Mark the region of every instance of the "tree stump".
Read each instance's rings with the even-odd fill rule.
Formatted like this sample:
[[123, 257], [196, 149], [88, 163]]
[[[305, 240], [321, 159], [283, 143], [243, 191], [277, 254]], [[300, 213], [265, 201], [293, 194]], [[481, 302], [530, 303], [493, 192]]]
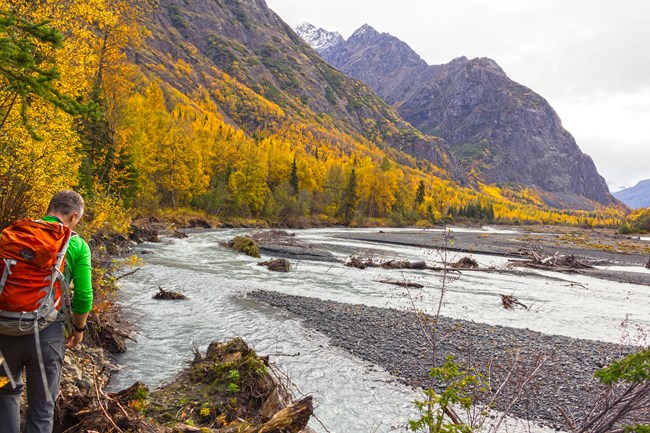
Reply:
[[457, 269], [477, 269], [479, 266], [478, 262], [474, 259], [470, 257], [467, 256], [462, 258], [456, 262], [451, 264], [451, 267]]
[[291, 264], [288, 260], [283, 258], [275, 259], [258, 263], [259, 266], [266, 266], [270, 271], [281, 272], [289, 272], [291, 268]]
[[508, 310], [513, 310], [516, 305], [521, 307], [525, 309], [529, 309], [527, 308], [529, 307], [519, 301], [515, 296], [510, 295], [506, 295], [500, 294], [502, 302], [503, 307]]

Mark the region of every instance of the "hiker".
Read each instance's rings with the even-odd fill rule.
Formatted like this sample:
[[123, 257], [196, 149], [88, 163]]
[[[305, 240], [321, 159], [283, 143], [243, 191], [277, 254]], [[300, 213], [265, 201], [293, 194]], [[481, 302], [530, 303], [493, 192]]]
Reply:
[[[3, 231], [0, 241], [0, 430], [4, 433], [20, 433], [20, 398], [23, 388], [22, 371], [26, 371], [27, 391], [27, 407], [24, 433], [52, 433], [55, 403], [59, 389], [65, 349], [77, 346], [83, 339], [88, 314], [92, 306], [91, 269], [91, 254], [88, 244], [73, 231], [84, 213], [84, 200], [77, 192], [66, 190], [55, 194], [51, 200], [45, 217], [38, 221], [24, 220], [13, 223]], [[75, 292], [70, 305], [71, 316], [65, 312], [69, 298], [68, 285], [71, 281]], [[69, 338], [65, 340], [65, 321], [69, 322]]]

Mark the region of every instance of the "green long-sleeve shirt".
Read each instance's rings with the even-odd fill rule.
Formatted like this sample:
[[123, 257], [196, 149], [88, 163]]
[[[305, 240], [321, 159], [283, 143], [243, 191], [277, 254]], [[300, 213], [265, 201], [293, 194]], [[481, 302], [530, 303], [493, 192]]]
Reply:
[[[70, 239], [69, 245], [66, 254], [66, 281], [74, 283], [74, 293], [72, 299], [71, 309], [73, 313], [84, 314], [90, 311], [92, 307], [93, 295], [91, 277], [91, 252], [87, 242], [77, 235], [73, 235]], [[57, 218], [49, 215], [42, 218], [43, 221], [50, 222], [60, 222]]]

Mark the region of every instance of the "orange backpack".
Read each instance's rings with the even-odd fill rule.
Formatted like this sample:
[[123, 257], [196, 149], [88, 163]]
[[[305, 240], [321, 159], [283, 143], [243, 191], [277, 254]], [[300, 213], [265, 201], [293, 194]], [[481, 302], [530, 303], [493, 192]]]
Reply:
[[36, 220], [22, 220], [13, 223], [3, 231], [0, 240], [0, 334], [19, 335], [34, 333], [37, 326], [42, 329], [55, 319], [61, 306], [61, 298], [65, 255], [71, 233], [69, 228], [60, 223], [52, 223]]

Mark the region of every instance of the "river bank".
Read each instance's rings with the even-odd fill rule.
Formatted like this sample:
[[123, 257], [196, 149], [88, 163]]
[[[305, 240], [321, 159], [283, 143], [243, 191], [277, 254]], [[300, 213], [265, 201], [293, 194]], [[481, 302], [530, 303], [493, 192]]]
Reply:
[[[128, 238], [119, 234], [91, 238], [89, 243], [92, 248], [95, 301], [88, 319], [88, 329], [80, 346], [66, 351], [55, 418], [54, 433], [78, 433], [90, 431], [129, 431], [136, 433], [206, 432], [211, 433], [256, 433], [260, 431], [279, 431], [295, 433], [314, 433], [306, 425], [313, 412], [311, 395], [294, 402], [281, 373], [268, 364], [268, 358], [259, 355], [242, 340], [212, 341], [204, 357], [194, 346], [194, 359], [190, 365], [176, 371], [173, 379], [163, 387], [151, 391], [142, 381], [147, 378], [137, 378], [129, 387], [106, 392], [113, 374], [121, 370], [115, 357], [126, 352], [126, 340], [136, 341], [134, 337], [138, 324], [129, 314], [128, 307], [115, 302], [119, 294], [118, 281], [137, 272], [140, 268], [130, 270], [120, 265], [120, 261], [133, 264], [139, 262], [128, 258], [142, 242], [167, 243], [173, 238], [187, 238], [186, 234], [178, 230], [173, 223], [155, 222], [133, 225]], [[188, 229], [202, 230], [210, 227], [204, 220], [189, 220]], [[204, 399], [199, 401], [199, 393]]]
[[[567, 428], [558, 406], [578, 419], [585, 416], [597, 394], [597, 384], [593, 376], [595, 370], [634, 350], [628, 346], [544, 334], [528, 330], [483, 324], [440, 317], [440, 327], [436, 358], [437, 365], [441, 365], [446, 355], [451, 354], [460, 364], [473, 366], [489, 378], [495, 389], [511, 374], [496, 404], [496, 410], [504, 410], [519, 391], [519, 389], [535, 368], [540, 367], [524, 388], [523, 396], [511, 409], [511, 415], [555, 428]], [[418, 388], [430, 386], [427, 374], [433, 359], [432, 349], [423, 332], [423, 320], [416, 313], [406, 311], [347, 304], [268, 291], [255, 291], [247, 294], [247, 298], [279, 308], [301, 318], [306, 326], [326, 335], [332, 344], [385, 369], [405, 384]], [[650, 423], [650, 417], [636, 421]]]

